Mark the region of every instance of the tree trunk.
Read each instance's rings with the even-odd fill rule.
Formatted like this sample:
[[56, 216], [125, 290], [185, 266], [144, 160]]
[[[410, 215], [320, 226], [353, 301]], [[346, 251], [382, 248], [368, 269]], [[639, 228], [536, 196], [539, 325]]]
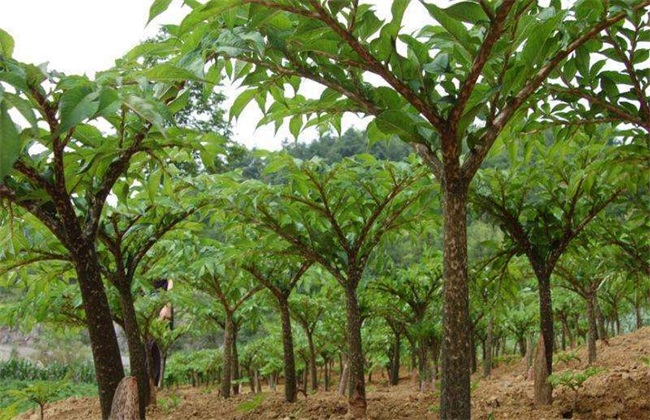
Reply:
[[129, 287], [119, 288], [120, 301], [123, 317], [125, 334], [127, 339], [131, 374], [136, 378], [138, 389], [139, 413], [141, 419], [145, 418], [146, 411], [146, 407], [149, 403], [149, 376], [147, 370], [146, 356], [144, 344], [142, 343], [134, 306], [133, 297]]
[[281, 315], [282, 329], [283, 353], [283, 363], [285, 386], [285, 401], [291, 403], [295, 402], [297, 398], [297, 392], [296, 375], [294, 349], [291, 326], [290, 312], [289, 309], [288, 302], [285, 300], [279, 302]]
[[395, 341], [393, 347], [392, 359], [390, 375], [390, 384], [394, 386], [398, 385], [399, 381], [400, 361], [400, 347], [401, 341], [399, 332], [395, 332]]
[[331, 370], [330, 361], [327, 357], [323, 356], [324, 368], [324, 383], [325, 391], [327, 392], [329, 391], [330, 379], [330, 374]]
[[637, 330], [643, 327], [643, 320], [641, 310], [641, 303], [639, 298], [637, 298], [636, 297], [634, 306], [635, 306], [636, 327]]
[[605, 321], [598, 299], [597, 295], [597, 291], [594, 291], [594, 308], [597, 321], [598, 333], [598, 339], [602, 340], [606, 340], [608, 337]]
[[621, 334], [621, 321], [618, 309], [618, 307], [614, 306], [613, 311], [614, 318], [615, 324], [616, 334], [619, 335]]
[[318, 376], [316, 361], [316, 354], [315, 347], [313, 339], [313, 332], [306, 331], [308, 340], [309, 350], [309, 364], [311, 379], [311, 391], [318, 391]]
[[419, 383], [420, 392], [427, 392], [427, 385], [431, 383], [430, 373], [428, 359], [428, 349], [426, 343], [426, 339], [422, 338], [418, 347], [418, 357]]
[[485, 344], [483, 367], [483, 377], [488, 377], [491, 375], [492, 365], [492, 352], [493, 330], [493, 325], [494, 321], [492, 316], [490, 316], [488, 322]]
[[471, 415], [470, 392], [470, 340], [469, 297], [467, 271], [467, 234], [466, 223], [467, 187], [464, 180], [459, 179], [460, 170], [458, 162], [445, 165], [445, 178], [442, 183], [443, 199], [444, 238], [443, 300], [441, 364], [440, 419], [469, 419]]
[[82, 255], [77, 255], [74, 262], [82, 297], [83, 305], [86, 317], [86, 325], [88, 330], [95, 369], [102, 416], [105, 419], [109, 417], [114, 393], [123, 377], [124, 373], [120, 352], [104, 287], [93, 243], [84, 247], [85, 251]]
[[[240, 367], [239, 363], [237, 343], [238, 328], [233, 322], [232, 339], [232, 381], [237, 381], [241, 378], [240, 371]], [[232, 384], [232, 389], [233, 395], [239, 395], [240, 387], [239, 382]]]
[[587, 298], [587, 302], [588, 330], [588, 361], [589, 365], [593, 364], [596, 360], [596, 355], [597, 323], [595, 311], [596, 311], [595, 304], [595, 296], [593, 295]]
[[536, 369], [535, 382], [535, 403], [538, 405], [550, 405], [552, 402], [552, 387], [547, 381], [548, 377], [552, 372], [553, 348], [554, 341], [553, 322], [553, 315], [551, 294], [550, 281], [550, 273], [538, 273], [539, 294], [540, 306], [540, 327], [543, 339], [544, 347], [544, 352], [541, 354], [545, 357], [546, 365], [546, 369]]
[[230, 394], [232, 379], [232, 367], [233, 341], [232, 337], [234, 328], [232, 316], [231, 314], [226, 314], [224, 337], [224, 348], [223, 352], [224, 356], [223, 365], [223, 369], [221, 387], [221, 396], [224, 398], [229, 398]]
[[346, 363], [343, 368], [340, 378], [339, 393], [342, 397], [346, 395], [346, 390], [349, 380], [349, 367], [347, 363]]
[[367, 406], [365, 390], [364, 363], [364, 359], [361, 334], [362, 321], [356, 293], [356, 286], [359, 281], [349, 277], [346, 289], [346, 301], [347, 323], [349, 375], [349, 414], [354, 418], [365, 418]]
[[472, 374], [476, 373], [477, 369], [477, 355], [475, 339], [474, 334], [470, 334], [470, 373]]

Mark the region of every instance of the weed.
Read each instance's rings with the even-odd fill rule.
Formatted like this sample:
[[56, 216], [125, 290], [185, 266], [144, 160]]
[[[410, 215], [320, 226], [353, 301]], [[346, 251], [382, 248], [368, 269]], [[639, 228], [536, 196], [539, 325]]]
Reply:
[[261, 405], [266, 398], [266, 394], [262, 393], [259, 393], [254, 395], [250, 398], [237, 406], [237, 410], [244, 412], [249, 412], [254, 410]]

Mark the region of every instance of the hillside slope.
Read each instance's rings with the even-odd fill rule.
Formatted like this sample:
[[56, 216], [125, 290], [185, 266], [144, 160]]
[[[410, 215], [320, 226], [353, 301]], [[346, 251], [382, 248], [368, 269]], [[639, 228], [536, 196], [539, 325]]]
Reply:
[[[650, 419], [650, 368], [641, 358], [650, 356], [650, 328], [646, 327], [633, 333], [611, 338], [607, 344], [598, 343], [598, 359], [596, 366], [604, 368], [602, 372], [588, 379], [579, 393], [575, 409], [573, 405], [574, 392], [561, 388], [554, 391], [555, 402], [552, 406], [540, 409], [533, 407], [533, 383], [524, 374], [525, 366], [523, 361], [495, 369], [492, 377], [488, 379], [473, 378], [477, 382], [473, 395], [473, 416], [477, 419], [549, 419], [564, 418], [587, 419]], [[248, 394], [239, 395], [227, 401], [218, 398], [216, 390], [183, 388], [161, 392], [158, 397], [159, 405], [151, 410], [148, 418], [156, 420], [189, 419], [224, 419], [254, 420], [271, 419], [344, 419], [346, 411], [346, 401], [334, 392], [323, 392], [303, 398], [293, 405], [283, 403], [281, 392], [266, 392], [255, 397]], [[398, 387], [388, 387], [383, 382], [368, 385], [368, 419], [436, 419], [437, 397], [434, 393], [421, 394], [410, 381], [405, 379]], [[46, 409], [46, 418], [53, 420], [85, 420], [99, 418], [99, 406], [95, 399], [73, 398], [53, 404]], [[576, 351], [579, 359], [557, 365], [556, 371], [585, 368], [587, 351], [583, 348]], [[36, 415], [27, 413], [19, 418], [23, 420], [36, 419]]]

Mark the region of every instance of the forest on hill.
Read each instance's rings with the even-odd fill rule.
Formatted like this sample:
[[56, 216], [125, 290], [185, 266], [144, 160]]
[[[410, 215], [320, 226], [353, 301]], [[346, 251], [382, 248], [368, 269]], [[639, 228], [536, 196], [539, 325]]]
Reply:
[[[431, 3], [393, 0], [389, 18], [378, 16], [372, 4], [354, 1], [186, 1], [190, 11], [179, 25], [165, 25], [161, 35], [140, 44], [95, 77], [69, 75], [14, 59], [14, 38], [0, 30], [0, 325], [52, 334], [40, 365], [15, 356], [0, 364], [2, 418], [10, 418], [36, 403], [42, 412], [54, 399], [97, 392], [94, 405], [80, 408], [103, 418], [156, 418], [157, 390], [200, 387], [215, 407], [230, 407], [251, 392], [252, 413], [270, 393], [308, 417], [382, 418], [404, 399], [416, 402], [411, 418], [493, 416], [503, 402], [520, 415], [611, 415], [594, 399], [579, 400], [580, 389], [615, 368], [606, 380], [633, 391], [647, 385], [646, 328], [650, 290], [650, 104], [649, 0], [558, 2], [460, 1], [443, 8]], [[231, 125], [249, 105], [262, 109], [261, 125], [287, 126], [293, 136], [315, 126], [320, 137], [307, 144], [285, 140], [282, 151], [250, 150], [230, 140]], [[648, 414], [648, 404], [641, 396], [617, 401], [617, 416]], [[342, 117], [350, 112], [370, 119], [366, 129], [342, 129]], [[160, 410], [172, 412], [181, 405], [179, 394], [162, 392]], [[422, 13], [430, 23], [410, 33], [405, 23], [411, 13]], [[228, 111], [221, 86], [227, 80], [240, 86]], [[170, 0], [152, 1], [151, 20], [170, 6]], [[323, 397], [324, 412], [304, 403], [301, 398]], [[507, 378], [509, 364], [517, 362], [517, 387]], [[63, 360], [57, 352], [68, 345], [74, 357]]]

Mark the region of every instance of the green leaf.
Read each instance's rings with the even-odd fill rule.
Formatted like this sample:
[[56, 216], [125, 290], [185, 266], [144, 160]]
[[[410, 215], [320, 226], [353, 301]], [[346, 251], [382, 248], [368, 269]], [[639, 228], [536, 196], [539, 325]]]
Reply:
[[200, 23], [206, 20], [208, 20], [226, 11], [230, 8], [242, 3], [242, 0], [211, 0], [202, 7], [196, 8], [185, 17], [181, 23], [179, 31], [180, 35], [186, 33], [192, 30]]
[[67, 91], [62, 94], [60, 102], [60, 124], [56, 135], [66, 132], [78, 124], [91, 117], [98, 111], [99, 107], [99, 100], [98, 102], [99, 93], [94, 91], [89, 86], [78, 86]]
[[14, 49], [15, 43], [13, 38], [7, 32], [0, 28], [0, 55], [7, 59], [11, 59]]
[[147, 23], [148, 24], [155, 18], [168, 9], [169, 5], [170, 5], [172, 0], [154, 0], [154, 1], [150, 8], [149, 13], [149, 17]]
[[442, 9], [432, 4], [426, 3], [423, 0], [422, 3], [426, 8], [434, 19], [448, 31], [460, 44], [467, 52], [473, 52], [474, 48], [472, 44], [471, 38], [467, 30], [461, 22], [454, 17], [453, 17], [444, 9]]
[[155, 104], [142, 98], [140, 98], [134, 95], [130, 95], [125, 101], [125, 105], [128, 107], [141, 117], [149, 122], [162, 132], [164, 132], [164, 117], [156, 108]]
[[257, 89], [251, 89], [243, 92], [237, 97], [231, 106], [229, 116], [231, 120], [234, 118], [238, 118], [241, 113], [250, 102], [254, 98], [258, 91]]
[[199, 81], [203, 80], [195, 75], [195, 74], [188, 70], [168, 63], [164, 63], [156, 66], [146, 71], [145, 75], [149, 80], [166, 83], [170, 83], [188, 80]]
[[0, 98], [0, 183], [1, 185], [5, 177], [11, 170], [14, 164], [18, 158], [21, 150], [19, 133], [15, 125], [9, 115], [6, 103]]
[[457, 20], [472, 24], [476, 24], [483, 21], [489, 21], [489, 19], [483, 8], [478, 3], [469, 1], [463, 1], [454, 4], [444, 10], [450, 16]]
[[415, 121], [406, 112], [399, 110], [387, 110], [378, 116], [376, 120], [377, 127], [383, 132], [387, 134], [393, 134], [399, 137], [402, 141], [409, 142], [422, 142], [422, 139], [418, 133]]

